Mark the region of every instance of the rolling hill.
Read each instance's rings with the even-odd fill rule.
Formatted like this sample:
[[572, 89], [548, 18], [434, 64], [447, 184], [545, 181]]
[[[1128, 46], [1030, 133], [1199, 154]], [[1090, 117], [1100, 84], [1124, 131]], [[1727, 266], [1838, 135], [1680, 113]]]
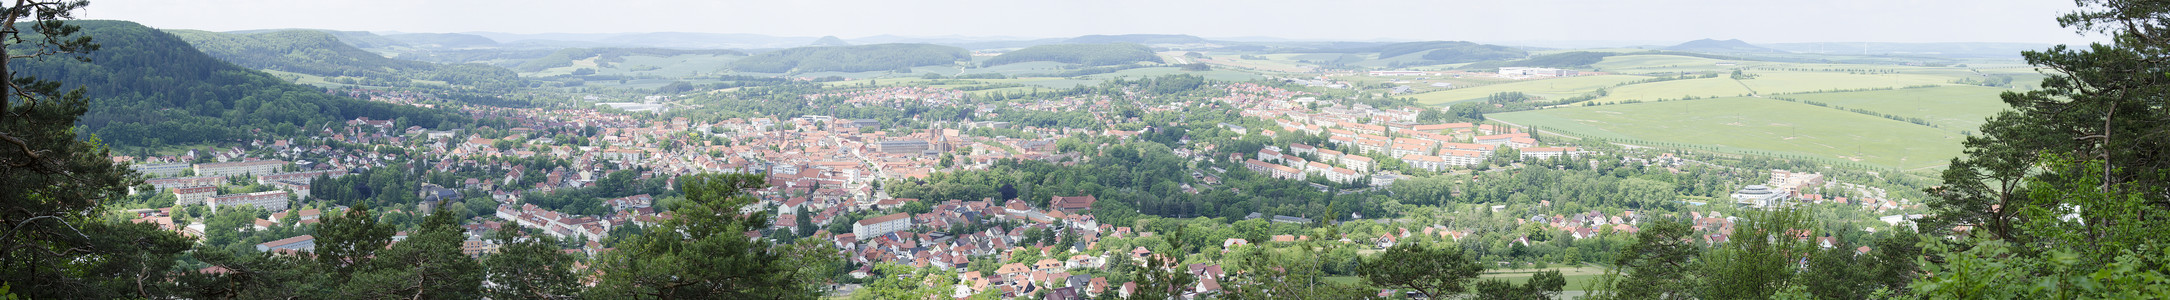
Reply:
[[1194, 36], [1187, 35], [1155, 34], [1127, 34], [1125, 35], [1089, 35], [1068, 39], [1063, 43], [1082, 44], [1131, 43], [1140, 44], [1171, 44], [1204, 43], [1206, 39]]
[[1064, 44], [1035, 46], [1005, 53], [981, 62], [985, 66], [991, 66], [1034, 61], [1045, 61], [1096, 66], [1127, 64], [1139, 62], [1162, 62], [1160, 58], [1144, 45], [1125, 43], [1114, 44]]
[[268, 32], [236, 34], [189, 30], [171, 30], [171, 35], [187, 42], [203, 53], [222, 60], [246, 67], [330, 77], [358, 77], [362, 83], [372, 85], [411, 85], [416, 80], [440, 81], [448, 84], [490, 90], [507, 90], [521, 86], [522, 82], [515, 73], [495, 66], [472, 64], [443, 65], [433, 63], [386, 58], [343, 42], [334, 34], [313, 30], [288, 30]]
[[848, 46], [852, 44], [834, 36], [825, 36], [808, 45], [809, 46]]
[[126, 21], [72, 21], [68, 24], [82, 26], [81, 35], [90, 36], [103, 48], [86, 55], [88, 62], [70, 59], [35, 59], [18, 61], [15, 65], [19, 75], [63, 82], [66, 88], [83, 88], [91, 108], [78, 122], [85, 136], [94, 134], [111, 146], [149, 146], [224, 141], [245, 138], [253, 131], [296, 134], [308, 126], [360, 117], [401, 120], [406, 124], [430, 127], [465, 122], [466, 118], [449, 112], [334, 96], [320, 88], [293, 84], [267, 74], [213, 58], [173, 34]]
[[402, 42], [406, 44], [420, 47], [443, 48], [493, 47], [498, 45], [498, 42], [489, 38], [477, 35], [452, 33], [413, 33], [409, 34], [397, 34], [383, 36], [386, 38]]
[[715, 49], [706, 50], [664, 49], [660, 48], [568, 48], [558, 50], [542, 57], [527, 60], [512, 68], [521, 72], [535, 72], [551, 68], [573, 66], [576, 61], [587, 60], [592, 58], [597, 65], [605, 68], [609, 64], [620, 62], [627, 56], [665, 56], [688, 55], [744, 56], [747, 54], [736, 50]]
[[[385, 49], [399, 47], [412, 47], [401, 41], [363, 31], [343, 31], [321, 30], [336, 37], [342, 42], [346, 43], [355, 47], [365, 49]], [[231, 33], [240, 33], [238, 32], [228, 32]]]
[[1713, 53], [1785, 53], [1785, 51], [1777, 50], [1753, 45], [1737, 39], [1722, 40], [1706, 39], [1700, 39], [1665, 48], [1663, 50]]
[[927, 44], [876, 44], [872, 45], [793, 48], [758, 54], [732, 62], [729, 66], [732, 70], [743, 72], [770, 73], [809, 72], [857, 72], [891, 70], [922, 66], [947, 65], [970, 58], [969, 52], [961, 48]]

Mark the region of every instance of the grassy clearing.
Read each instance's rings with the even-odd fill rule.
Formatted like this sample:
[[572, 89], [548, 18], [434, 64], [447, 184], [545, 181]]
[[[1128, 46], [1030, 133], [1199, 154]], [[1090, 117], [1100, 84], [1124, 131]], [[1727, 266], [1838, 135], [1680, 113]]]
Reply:
[[[1567, 284], [1561, 289], [1564, 291], [1580, 291], [1587, 290], [1591, 283], [1598, 281], [1602, 278], [1602, 274], [1595, 275], [1564, 275]], [[1535, 273], [1518, 273], [1516, 274], [1492, 274], [1480, 275], [1480, 280], [1485, 279], [1501, 279], [1517, 285], [1526, 284]]]
[[1607, 75], [1603, 76], [1588, 76], [1522, 81], [1446, 90], [1412, 95], [1420, 104], [1431, 105], [1438, 105], [1467, 100], [1482, 99], [1490, 95], [1501, 92], [1521, 92], [1535, 96], [1551, 99], [1573, 97], [1602, 88], [1609, 88], [1618, 84], [1648, 78], [1641, 76], [1617, 75]]
[[1974, 86], [1954, 86], [1857, 92], [1784, 95], [1789, 98], [1826, 103], [1833, 106], [1862, 109], [1902, 116], [1922, 118], [1948, 131], [1974, 131], [1989, 117], [2009, 107], [1998, 96], [2008, 89]]
[[1906, 169], [1937, 166], [1960, 154], [1959, 141], [1964, 137], [1955, 132], [1828, 108], [1769, 99], [1747, 98], [1712, 99], [1564, 108], [1493, 114], [1488, 117], [1520, 125], [1537, 126], [1596, 138], [1635, 139], [1649, 142], [1704, 145], [1716, 150], [1732, 152], [1754, 152], [1776, 155], [1798, 155], [1815, 158], [1851, 161], [1871, 165]]

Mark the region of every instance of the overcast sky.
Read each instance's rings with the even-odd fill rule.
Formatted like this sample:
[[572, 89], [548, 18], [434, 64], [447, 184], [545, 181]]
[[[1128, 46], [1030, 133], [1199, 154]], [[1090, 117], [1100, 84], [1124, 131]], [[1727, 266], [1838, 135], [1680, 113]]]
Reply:
[[1672, 43], [1702, 38], [1741, 39], [1754, 43], [1813, 42], [1990, 42], [2079, 43], [2096, 40], [2057, 26], [2055, 17], [2076, 9], [2070, 0], [1485, 0], [1348, 0], [1320, 1], [1238, 0], [1011, 0], [867, 1], [511, 0], [97, 0], [81, 14], [82, 18], [129, 20], [164, 29], [232, 30], [286, 28], [413, 32], [584, 33], [649, 32], [747, 33], [782, 36], [834, 36], [853, 38], [887, 34], [909, 36], [965, 35], [970, 36], [1063, 37], [1091, 34], [1168, 33], [1222, 38], [1259, 36], [1298, 39], [1357, 40], [1588, 41], [1660, 41]]

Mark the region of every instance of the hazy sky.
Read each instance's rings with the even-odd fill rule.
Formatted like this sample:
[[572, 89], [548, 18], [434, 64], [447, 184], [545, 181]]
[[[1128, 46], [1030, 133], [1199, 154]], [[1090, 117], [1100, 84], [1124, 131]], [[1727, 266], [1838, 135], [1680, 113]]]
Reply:
[[1364, 40], [1583, 41], [1681, 41], [1704, 38], [1737, 38], [1756, 43], [1807, 42], [1993, 42], [2076, 43], [2094, 40], [2057, 26], [2053, 18], [2076, 9], [2070, 0], [1517, 0], [1452, 1], [1368, 0], [1322, 1], [1240, 0], [1053, 0], [827, 1], [553, 0], [97, 0], [80, 16], [90, 19], [122, 19], [166, 29], [229, 30], [287, 28], [415, 32], [601, 33], [622, 32], [697, 32], [857, 38], [876, 35], [1065, 37], [1090, 34], [1175, 33], [1209, 37], [1265, 36], [1298, 39]]

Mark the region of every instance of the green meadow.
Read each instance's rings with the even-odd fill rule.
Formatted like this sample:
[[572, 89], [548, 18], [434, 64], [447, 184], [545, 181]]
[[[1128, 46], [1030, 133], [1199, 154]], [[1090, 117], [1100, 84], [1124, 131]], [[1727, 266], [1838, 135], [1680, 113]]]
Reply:
[[1664, 146], [1680, 144], [1697, 145], [1726, 152], [1805, 157], [1908, 169], [1940, 166], [1960, 154], [1960, 133], [1841, 110], [1770, 99], [1734, 97], [1726, 98], [1575, 107], [1492, 114], [1489, 118], [1519, 125], [1540, 127], [1587, 137], [1634, 140], [1630, 142]]
[[2008, 89], [1988, 87], [1951, 85], [1938, 87], [1854, 92], [1804, 94], [1781, 96], [1787, 98], [1824, 103], [1836, 107], [1855, 108], [1908, 117], [1919, 117], [1947, 131], [1974, 131], [1990, 116], [2008, 108], [1998, 95]]

